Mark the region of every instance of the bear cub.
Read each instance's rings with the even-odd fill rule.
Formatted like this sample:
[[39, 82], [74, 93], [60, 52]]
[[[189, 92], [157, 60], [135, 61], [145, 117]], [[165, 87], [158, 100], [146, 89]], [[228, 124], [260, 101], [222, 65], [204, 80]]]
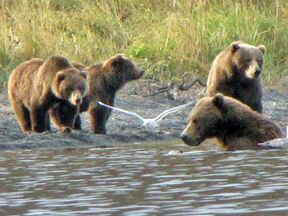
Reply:
[[[100, 101], [111, 106], [114, 106], [114, 102], [117, 91], [121, 89], [127, 82], [138, 79], [143, 76], [144, 70], [138, 67], [130, 60], [122, 55], [118, 54], [110, 58], [104, 62], [100, 62], [94, 65], [85, 68], [85, 66], [76, 62], [74, 66], [81, 70], [86, 69], [89, 88], [88, 94], [84, 97], [83, 102], [80, 107], [80, 112], [88, 111], [90, 117], [90, 121], [92, 132], [98, 134], [106, 134], [106, 123], [110, 115], [111, 110], [101, 106], [96, 102]], [[81, 120], [79, 115], [71, 105], [66, 104], [64, 105], [53, 108], [51, 114], [52, 121], [56, 123], [56, 125], [63, 125], [64, 122], [76, 118], [73, 129], [81, 129]], [[74, 113], [74, 116], [69, 113]]]
[[208, 96], [213, 96], [218, 92], [223, 94], [237, 99], [251, 107], [254, 110], [260, 113], [263, 111], [262, 104], [262, 95], [261, 80], [260, 75], [263, 69], [263, 56], [266, 50], [264, 45], [254, 46], [239, 41], [234, 42], [227, 48], [219, 54], [218, 54], [213, 62], [208, 76], [207, 85], [207, 90]]
[[88, 84], [86, 78], [86, 74], [81, 72], [77, 69], [64, 57], [59, 55], [51, 56], [45, 63], [42, 59], [35, 58], [22, 63], [16, 67], [9, 77], [8, 86], [8, 96], [14, 112], [18, 121], [20, 127], [23, 132], [42, 132], [50, 130], [50, 122], [48, 112], [50, 108], [58, 104], [65, 103], [77, 108], [82, 103], [83, 97], [88, 93]]

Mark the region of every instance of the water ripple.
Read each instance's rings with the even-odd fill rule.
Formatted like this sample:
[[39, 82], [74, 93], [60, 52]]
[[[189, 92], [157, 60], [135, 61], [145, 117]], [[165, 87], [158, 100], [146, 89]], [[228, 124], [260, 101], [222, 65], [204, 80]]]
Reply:
[[263, 214], [280, 213], [288, 212], [288, 172], [287, 168], [288, 156], [288, 151], [245, 151], [233, 152], [207, 151], [193, 151], [189, 148], [182, 154], [169, 154], [166, 148], [149, 145], [145, 146], [135, 145], [116, 148], [92, 149], [75, 149], [3, 152], [0, 153], [0, 179], [1, 183], [0, 194], [0, 215], [103, 215], [196, 215], [237, 214], [256, 213]]

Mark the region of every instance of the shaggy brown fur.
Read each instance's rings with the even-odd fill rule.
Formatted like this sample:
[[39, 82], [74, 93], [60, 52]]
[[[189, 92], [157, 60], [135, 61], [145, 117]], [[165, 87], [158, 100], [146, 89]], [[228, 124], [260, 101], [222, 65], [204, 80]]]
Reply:
[[181, 135], [182, 140], [187, 144], [192, 146], [196, 146], [202, 143], [207, 138], [216, 138], [222, 147], [227, 150], [237, 150], [258, 149], [262, 148], [256, 144], [270, 140], [283, 137], [282, 131], [279, 126], [255, 111], [251, 110], [251, 108], [237, 100], [230, 97], [224, 96], [219, 93], [212, 97], [206, 97], [201, 99], [192, 110], [189, 117], [189, 123]]
[[[92, 132], [98, 134], [106, 134], [106, 128], [105, 126], [111, 112], [109, 109], [99, 106], [97, 102], [100, 101], [109, 105], [113, 106], [116, 92], [124, 86], [126, 82], [138, 79], [144, 74], [144, 70], [137, 67], [133, 62], [121, 55], [117, 55], [108, 59], [107, 61], [96, 64], [86, 68], [80, 64], [75, 64], [74, 66], [80, 69], [84, 67], [87, 71], [87, 78], [89, 86], [89, 91], [87, 95], [84, 99], [80, 111], [82, 112], [89, 111]], [[74, 118], [70, 115], [68, 115], [68, 111], [66, 116], [61, 110], [70, 110], [71, 113], [76, 113], [72, 107], [66, 106], [59, 109], [54, 109], [52, 113], [58, 113], [58, 115], [52, 115], [53, 119], [58, 122], [63, 122], [65, 119]], [[81, 129], [81, 119], [77, 115], [76, 120], [74, 127], [76, 129]], [[60, 119], [59, 116], [63, 116]]]
[[86, 74], [82, 73], [71, 65], [67, 59], [61, 56], [56, 55], [51, 57], [46, 61], [39, 59], [32, 59], [21, 64], [10, 74], [8, 85], [8, 93], [11, 105], [21, 128], [23, 132], [31, 131], [36, 132], [42, 132], [50, 129], [50, 124], [49, 117], [47, 114], [48, 110], [57, 103], [64, 103], [68, 102], [74, 106], [79, 106], [81, 103], [83, 98], [88, 91], [88, 87], [86, 78]]
[[211, 67], [208, 78], [207, 85], [207, 91], [209, 96], [214, 96], [218, 92], [219, 92], [227, 96], [233, 97], [248, 105], [254, 110], [262, 114], [262, 92], [260, 74], [263, 68], [263, 55], [265, 52], [265, 47], [261, 45], [257, 47], [238, 41], [234, 42], [227, 48], [219, 54], [216, 57]]
[[73, 62], [72, 65], [80, 71], [87, 72], [86, 69], [87, 71], [87, 67], [86, 66], [82, 64], [77, 62]]

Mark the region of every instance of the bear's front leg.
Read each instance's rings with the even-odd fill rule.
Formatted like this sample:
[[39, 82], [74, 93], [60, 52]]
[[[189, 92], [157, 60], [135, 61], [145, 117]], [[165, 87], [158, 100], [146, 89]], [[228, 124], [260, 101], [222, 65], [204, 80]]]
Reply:
[[54, 124], [58, 129], [63, 130], [61, 129], [67, 127], [71, 129], [76, 129], [81, 130], [81, 120], [79, 114], [79, 107], [77, 106], [73, 106], [67, 103], [63, 103], [63, 102], [55, 105], [50, 109], [50, 113], [51, 119]]
[[47, 117], [48, 113], [48, 110], [39, 108], [38, 107], [35, 107], [31, 108], [31, 119], [32, 131], [35, 132], [40, 133], [45, 131], [49, 128], [47, 128], [48, 124], [47, 121], [49, 121], [49, 118]]
[[80, 116], [80, 112], [76, 117], [73, 129], [77, 130], [81, 130], [82, 126], [81, 117]]
[[107, 120], [108, 120], [110, 111], [106, 108], [102, 107], [90, 107], [88, 111], [90, 116], [90, 120], [92, 132], [96, 134], [106, 134], [106, 125], [105, 127]]
[[45, 131], [51, 131], [51, 124], [49, 115], [48, 114], [46, 115], [45, 124], [46, 126]]

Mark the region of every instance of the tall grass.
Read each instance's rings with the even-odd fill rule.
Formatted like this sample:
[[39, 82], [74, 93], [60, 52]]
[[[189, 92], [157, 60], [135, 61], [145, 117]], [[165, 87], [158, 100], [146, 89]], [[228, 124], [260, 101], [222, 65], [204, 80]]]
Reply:
[[229, 45], [232, 41], [241, 40], [254, 45], [264, 44], [266, 46], [264, 79], [270, 83], [288, 74], [288, 4], [286, 0], [236, 0], [149, 0], [145, 1], [129, 0], [103, 0], [99, 1], [87, 0], [2, 0], [0, 6], [0, 24], [1, 28], [0, 37], [0, 85], [5, 85], [10, 72], [19, 63], [34, 57], [46, 58], [53, 54], [62, 54], [74, 61], [80, 61], [88, 65], [104, 59], [117, 53], [124, 53], [148, 71], [146, 77], [165, 81], [178, 80], [183, 73], [187, 72], [191, 75], [206, 79], [211, 64], [216, 54]]

